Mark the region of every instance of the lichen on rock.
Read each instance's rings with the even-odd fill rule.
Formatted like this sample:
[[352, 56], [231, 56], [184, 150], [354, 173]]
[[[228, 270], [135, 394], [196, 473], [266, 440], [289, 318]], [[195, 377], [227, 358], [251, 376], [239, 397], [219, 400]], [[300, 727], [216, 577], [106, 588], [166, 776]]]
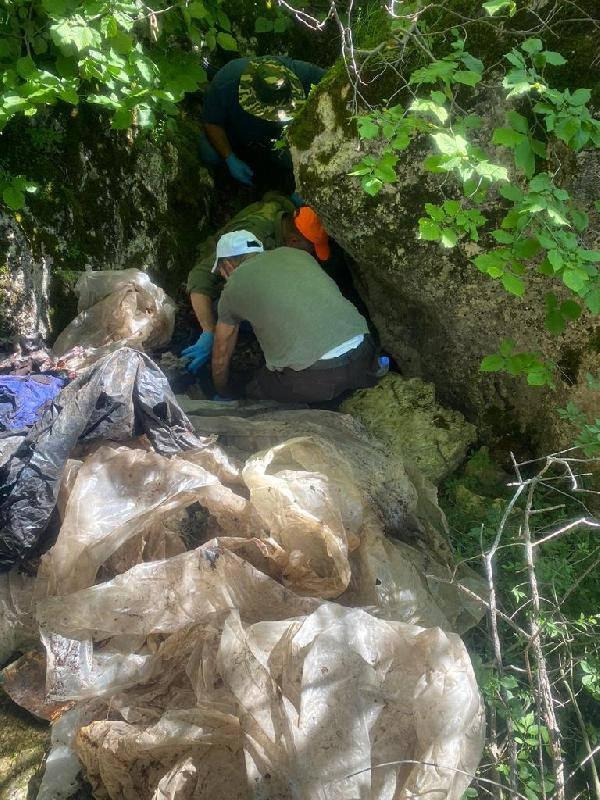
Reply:
[[[426, 136], [418, 138], [400, 156], [396, 169], [397, 179], [372, 197], [362, 190], [358, 179], [348, 175], [364, 155], [380, 155], [384, 143], [377, 139], [360, 142], [353, 123], [353, 93], [345, 70], [339, 68], [313, 93], [289, 133], [299, 193], [318, 211], [327, 229], [351, 257], [354, 282], [365, 303], [385, 349], [392, 355], [407, 377], [418, 377], [434, 384], [442, 404], [462, 411], [487, 442], [509, 433], [544, 453], [572, 444], [572, 430], [557, 416], [557, 409], [574, 400], [587, 407], [598, 402], [586, 388], [586, 372], [599, 372], [598, 323], [588, 312], [557, 337], [545, 329], [545, 294], [552, 290], [562, 301], [571, 294], [532, 269], [526, 274], [527, 290], [525, 297], [510, 296], [499, 283], [478, 271], [470, 260], [486, 249], [486, 242], [460, 244], [451, 249], [418, 238], [418, 223], [427, 202], [438, 203], [457, 194], [447, 176], [425, 172], [421, 163], [431, 148]], [[589, 212], [590, 222], [584, 245], [597, 250], [600, 215], [593, 205], [590, 188], [596, 185], [599, 166], [598, 150], [587, 150], [568, 160], [556, 158], [549, 167], [563, 187], [569, 188], [580, 209]], [[528, 386], [525, 379], [499, 373], [480, 373], [479, 367], [484, 356], [498, 351], [501, 341], [511, 338], [518, 351], [536, 351], [557, 365], [555, 388]], [[465, 108], [483, 116], [483, 134], [489, 142], [493, 128], [504, 124], [504, 114], [510, 107], [503, 98], [486, 87], [460, 98]], [[494, 62], [487, 52], [508, 51], [515, 41], [506, 30], [491, 42], [489, 23], [478, 4], [477, 11], [484, 21], [469, 28], [469, 49], [490, 64]], [[375, 80], [368, 86], [374, 105], [389, 97], [389, 84]], [[501, 215], [506, 203], [493, 193], [484, 210], [492, 221]], [[581, 61], [592, 45], [588, 35], [580, 31], [582, 52], [564, 52], [570, 61]], [[474, 4], [464, 0], [461, 13], [473, 13]], [[583, 83], [594, 82], [594, 71], [587, 70]], [[575, 34], [570, 29], [563, 43], [570, 44]], [[449, 43], [442, 41], [440, 55], [447, 53]], [[493, 157], [508, 158], [497, 149]], [[569, 74], [573, 79], [573, 66], [569, 62]]]
[[371, 434], [379, 438], [387, 445], [390, 453], [402, 461], [407, 459], [413, 462], [427, 478], [436, 484], [456, 469], [466, 456], [467, 449], [476, 439], [476, 429], [458, 412], [444, 408], [435, 401], [435, 387], [416, 378], [406, 380], [397, 374], [389, 373], [374, 388], [358, 390], [342, 404], [342, 410], [358, 418]]

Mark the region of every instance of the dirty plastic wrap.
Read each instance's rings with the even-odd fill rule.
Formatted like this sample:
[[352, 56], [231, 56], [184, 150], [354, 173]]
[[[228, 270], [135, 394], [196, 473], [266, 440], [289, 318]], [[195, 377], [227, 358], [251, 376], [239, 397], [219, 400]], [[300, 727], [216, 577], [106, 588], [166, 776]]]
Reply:
[[65, 464], [78, 442], [92, 442], [102, 440], [125, 441], [136, 435], [145, 434], [156, 451], [167, 455], [193, 449], [202, 451], [201, 459], [216, 474], [229, 473], [233, 478], [238, 472], [211, 442], [215, 439], [196, 436], [187, 418], [178, 405], [163, 374], [147, 356], [129, 348], [123, 348], [103, 359], [76, 379], [64, 389], [0, 468], [0, 570], [7, 569], [28, 555], [46, 529], [57, 500], [58, 491]]
[[[49, 703], [75, 704], [53, 725], [53, 744], [39, 797], [65, 799], [74, 791], [78, 762], [98, 798], [210, 798], [214, 800], [386, 800], [422, 796], [459, 800], [480, 760], [483, 732], [482, 706], [468, 654], [457, 633], [481, 617], [481, 606], [459, 588], [434, 488], [395, 460], [348, 416], [322, 411], [265, 411], [246, 418], [193, 416], [197, 437], [171, 395], [165, 395], [144, 426], [148, 401], [120, 420], [108, 390], [104, 415], [92, 416], [56, 465], [52, 487], [61, 523], [56, 543], [42, 558], [34, 588], [36, 619], [45, 651], [45, 696]], [[155, 382], [150, 360], [136, 352], [138, 369]], [[476, 575], [459, 578], [477, 592]], [[86, 409], [84, 384], [79, 393], [80, 408]]]
[[0, 666], [4, 665], [7, 660], [16, 651], [34, 645], [38, 637], [33, 612], [34, 588], [35, 580], [31, 577], [13, 570], [0, 575]]
[[53, 347], [53, 353], [57, 356], [63, 356], [76, 347], [86, 348], [86, 353], [77, 362], [70, 360], [70, 368], [80, 368], [117, 347], [125, 345], [147, 350], [164, 346], [170, 341], [174, 329], [175, 305], [162, 289], [154, 284], [146, 273], [136, 269], [87, 272], [82, 273], [75, 287], [78, 298], [78, 315], [59, 335]]

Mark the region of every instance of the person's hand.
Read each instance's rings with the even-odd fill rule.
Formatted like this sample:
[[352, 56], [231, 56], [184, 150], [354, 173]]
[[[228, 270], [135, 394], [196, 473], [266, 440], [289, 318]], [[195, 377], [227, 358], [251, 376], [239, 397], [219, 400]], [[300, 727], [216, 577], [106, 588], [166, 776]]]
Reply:
[[240, 159], [232, 152], [225, 160], [230, 173], [234, 179], [245, 185], [252, 186], [253, 184], [252, 178], [254, 173], [250, 166]]
[[214, 334], [208, 331], [204, 331], [195, 344], [186, 348], [181, 352], [181, 356], [192, 359], [186, 368], [188, 372], [195, 373], [210, 359], [212, 351], [214, 339]]

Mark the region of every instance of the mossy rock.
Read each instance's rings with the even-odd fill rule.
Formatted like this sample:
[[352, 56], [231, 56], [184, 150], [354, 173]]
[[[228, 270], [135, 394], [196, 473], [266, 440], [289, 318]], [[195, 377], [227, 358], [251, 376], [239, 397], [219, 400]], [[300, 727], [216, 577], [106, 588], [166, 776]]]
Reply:
[[46, 723], [37, 720], [14, 704], [0, 688], [0, 800], [27, 800], [38, 792], [30, 792], [41, 778], [43, 764], [50, 740], [50, 726]]
[[39, 183], [36, 195], [28, 195], [25, 209], [15, 214], [0, 212], [0, 263], [7, 265], [8, 279], [0, 278], [9, 309], [5, 316], [4, 333], [56, 335], [68, 320], [73, 306], [67, 275], [90, 267], [94, 269], [144, 268], [169, 294], [176, 295], [194, 261], [197, 245], [206, 232], [213, 187], [212, 179], [200, 161], [198, 149], [199, 127], [193, 120], [181, 118], [174, 130], [158, 130], [129, 141], [125, 132], [111, 130], [106, 115], [84, 105], [76, 113], [59, 104], [56, 108], [43, 110], [33, 118], [16, 118], [3, 130], [0, 166], [11, 174], [23, 174]]
[[460, 413], [442, 407], [436, 401], [434, 387], [418, 379], [405, 379], [396, 374], [390, 373], [383, 378], [376, 387], [357, 391], [342, 404], [341, 410], [359, 419], [370, 433], [382, 440], [400, 460], [407, 459], [416, 464], [424, 475], [435, 484], [453, 472], [464, 459], [468, 448], [476, 439], [476, 428], [466, 421]]

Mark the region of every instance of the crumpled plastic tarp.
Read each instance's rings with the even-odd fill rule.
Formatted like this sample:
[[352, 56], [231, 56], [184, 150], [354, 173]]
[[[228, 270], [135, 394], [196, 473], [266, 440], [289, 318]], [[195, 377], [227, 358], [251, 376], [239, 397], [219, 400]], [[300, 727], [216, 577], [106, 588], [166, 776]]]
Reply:
[[[460, 591], [433, 487], [396, 462], [350, 418], [329, 411], [269, 411], [245, 419], [193, 416], [200, 446], [188, 448], [190, 433], [185, 416], [160, 436], [125, 426], [132, 436], [109, 442], [110, 425], [92, 446], [80, 447], [62, 462], [54, 489], [61, 524], [56, 543], [43, 556], [31, 594], [46, 655], [47, 701], [76, 704], [53, 725], [53, 744], [39, 798], [57, 800], [71, 795], [80, 763], [98, 798], [297, 800], [392, 800], [427, 795], [459, 800], [480, 760], [484, 724], [482, 706], [467, 651], [457, 633], [481, 616], [481, 606]], [[126, 351], [142, 371], [152, 368], [146, 357]], [[477, 589], [477, 576], [464, 573], [459, 579]]]
[[19, 431], [33, 424], [38, 418], [44, 406], [52, 400], [60, 391], [65, 383], [65, 379], [51, 375], [33, 375], [29, 376], [5, 375], [0, 377], [0, 431]]
[[122, 441], [143, 433], [157, 452], [168, 454], [187, 449], [204, 449], [208, 458], [212, 438], [195, 436], [187, 418], [178, 405], [163, 374], [146, 355], [127, 348], [120, 348], [83, 373], [63, 390], [5, 462], [0, 458], [0, 570], [7, 569], [26, 556], [37, 543], [46, 529], [57, 500], [59, 486], [66, 462], [77, 444], [106, 440]]
[[53, 347], [54, 356], [63, 356], [74, 348], [86, 348], [79, 357], [70, 357], [69, 364], [71, 369], [79, 369], [118, 347], [126, 345], [138, 349], [148, 350], [166, 345], [170, 340], [174, 329], [175, 305], [162, 289], [154, 284], [146, 273], [136, 269], [83, 272], [74, 289], [78, 296], [78, 315], [59, 335]]

